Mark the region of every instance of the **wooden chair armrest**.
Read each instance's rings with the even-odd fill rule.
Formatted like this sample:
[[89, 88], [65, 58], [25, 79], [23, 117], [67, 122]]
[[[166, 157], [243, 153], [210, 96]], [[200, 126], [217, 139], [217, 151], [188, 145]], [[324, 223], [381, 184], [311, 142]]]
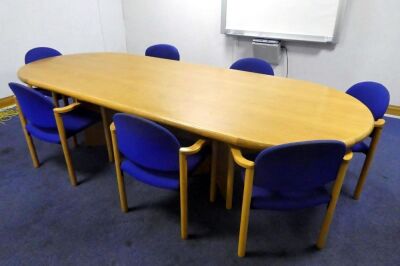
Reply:
[[385, 124], [385, 120], [383, 119], [379, 119], [374, 122], [374, 127], [377, 128], [382, 128]]
[[69, 105], [62, 107], [58, 107], [53, 109], [55, 113], [61, 114], [69, 112], [75, 109], [80, 106], [80, 103], [74, 102], [76, 103], [73, 103]]
[[113, 121], [110, 125], [110, 131], [112, 132], [116, 131], [115, 125]]
[[192, 145], [188, 147], [181, 147], [179, 151], [181, 154], [188, 155], [192, 155], [198, 153], [206, 142], [207, 141], [203, 139], [199, 139]]
[[254, 168], [255, 163], [254, 162], [247, 159], [243, 157], [243, 156], [240, 150], [236, 148], [232, 147], [231, 148], [231, 152], [233, 156], [234, 161], [240, 166], [247, 169]]
[[344, 157], [343, 156], [343, 160], [348, 162], [349, 161], [353, 158], [353, 152], [349, 151], [351, 152], [346, 153]]

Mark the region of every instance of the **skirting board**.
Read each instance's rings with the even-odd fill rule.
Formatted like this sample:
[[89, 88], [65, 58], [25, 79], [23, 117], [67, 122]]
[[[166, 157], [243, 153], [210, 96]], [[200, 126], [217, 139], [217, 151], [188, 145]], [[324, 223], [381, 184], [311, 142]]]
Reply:
[[400, 116], [400, 106], [393, 105], [389, 105], [387, 112], [387, 114], [398, 116]]
[[[9, 97], [1, 98], [0, 99], [0, 108], [2, 108], [13, 105], [15, 104], [15, 100], [14, 96], [7, 96]], [[394, 105], [389, 105], [388, 109], [386, 113], [390, 115], [400, 116], [400, 106]]]
[[9, 97], [1, 98], [0, 99], [0, 109], [6, 107], [10, 106], [15, 104], [15, 100], [14, 96], [7, 96]]

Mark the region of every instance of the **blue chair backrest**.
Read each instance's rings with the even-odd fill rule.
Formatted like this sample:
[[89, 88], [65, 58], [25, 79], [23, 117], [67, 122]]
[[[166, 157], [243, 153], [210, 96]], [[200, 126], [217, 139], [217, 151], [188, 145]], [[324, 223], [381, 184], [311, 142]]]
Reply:
[[25, 118], [32, 124], [38, 127], [51, 129], [50, 128], [56, 129], [56, 124], [53, 111], [54, 105], [51, 100], [39, 92], [26, 86], [20, 84], [14, 83], [9, 83], [9, 86], [15, 95], [18, 101], [20, 107]]
[[28, 51], [25, 56], [25, 64], [27, 64], [38, 60], [62, 55], [60, 52], [52, 48], [46, 47], [36, 47], [38, 48], [34, 48]]
[[382, 84], [375, 82], [369, 81], [361, 82], [354, 85], [348, 89], [346, 93], [356, 98], [360, 101], [367, 106], [373, 115], [375, 120], [382, 118], [387, 110], [390, 100], [390, 95], [388, 90]]
[[256, 157], [255, 164], [255, 168], [254, 185], [274, 191], [298, 191], [316, 188], [335, 180], [339, 169], [346, 151], [346, 147], [343, 142], [332, 140], [323, 140], [319, 141], [314, 141], [300, 142], [281, 145], [265, 149]]
[[146, 56], [161, 58], [179, 61], [180, 60], [180, 56], [179, 52], [177, 48], [171, 45], [167, 44], [159, 44], [148, 47], [146, 50], [145, 53]]
[[131, 115], [123, 114], [117, 114], [113, 117], [116, 130], [119, 151], [130, 161], [143, 167], [155, 170], [166, 171], [177, 171], [179, 168], [179, 152], [180, 146], [179, 142], [173, 134], [163, 127], [149, 120]]
[[261, 59], [257, 58], [244, 58], [237, 61], [231, 65], [230, 69], [232, 69], [250, 72], [269, 75], [273, 76], [274, 72], [272, 66], [267, 62]]

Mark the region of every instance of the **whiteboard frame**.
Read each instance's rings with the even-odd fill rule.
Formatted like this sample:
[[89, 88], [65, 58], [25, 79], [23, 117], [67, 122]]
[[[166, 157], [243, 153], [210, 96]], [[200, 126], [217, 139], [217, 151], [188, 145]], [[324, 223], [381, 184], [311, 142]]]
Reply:
[[339, 5], [337, 13], [337, 17], [335, 25], [333, 37], [320, 36], [299, 34], [287, 34], [266, 32], [262, 32], [248, 31], [227, 29], [226, 30], [227, 9], [227, 0], [221, 0], [221, 16], [222, 14], [221, 27], [222, 33], [227, 34], [225, 35], [240, 36], [270, 39], [292, 41], [302, 41], [324, 43], [337, 43], [338, 40], [339, 30], [341, 27], [347, 5], [347, 0], [339, 0]]

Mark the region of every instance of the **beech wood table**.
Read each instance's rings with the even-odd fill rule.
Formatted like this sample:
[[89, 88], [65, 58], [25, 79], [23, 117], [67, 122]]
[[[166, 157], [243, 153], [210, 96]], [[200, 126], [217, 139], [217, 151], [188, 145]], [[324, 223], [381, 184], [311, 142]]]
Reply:
[[18, 73], [19, 78], [27, 84], [72, 97], [80, 101], [91, 103], [107, 109], [133, 114], [213, 140], [215, 151], [213, 163], [219, 185], [223, 194], [226, 188], [226, 175], [228, 158], [227, 145], [257, 150], [283, 143], [312, 140], [333, 139], [342, 141], [349, 147], [362, 140], [372, 132], [374, 124], [373, 116], [361, 102], [341, 91], [322, 85], [310, 82], [201, 65], [163, 59], [119, 53], [90, 53], [60, 56], [37, 61], [23, 66]]

